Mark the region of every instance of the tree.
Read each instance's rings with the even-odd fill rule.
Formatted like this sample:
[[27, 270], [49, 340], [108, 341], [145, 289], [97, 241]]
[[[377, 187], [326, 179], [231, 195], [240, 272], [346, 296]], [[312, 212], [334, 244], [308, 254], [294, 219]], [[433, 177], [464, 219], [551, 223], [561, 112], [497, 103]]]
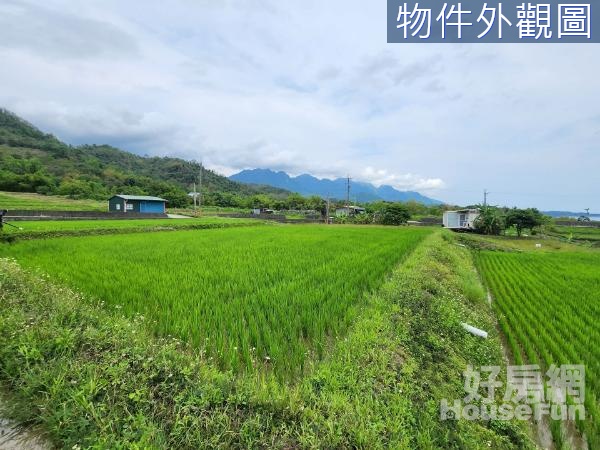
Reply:
[[411, 217], [418, 216], [423, 216], [428, 214], [428, 210], [427, 206], [414, 200], [410, 200], [404, 203], [404, 204], [407, 208], [411, 216]]
[[389, 202], [378, 200], [380, 201], [376, 201], [368, 203], [365, 206], [367, 213], [377, 214], [381, 214], [385, 208], [386, 208], [389, 203]]
[[306, 203], [306, 201], [304, 197], [299, 194], [295, 193], [293, 193], [287, 197], [287, 205], [288, 209], [293, 210], [301, 210], [305, 209]]
[[479, 206], [480, 213], [474, 223], [475, 231], [481, 234], [492, 235], [499, 235], [505, 229], [506, 225], [504, 216], [502, 212], [499, 208], [492, 206]]
[[508, 211], [506, 215], [506, 223], [507, 227], [514, 226], [519, 237], [522, 235], [523, 230], [528, 229], [532, 231], [537, 227], [543, 225], [545, 222], [545, 218], [537, 209], [533, 208], [522, 209], [514, 208]]
[[307, 209], [316, 211], [321, 212], [324, 208], [325, 202], [321, 197], [312, 195], [305, 200], [305, 206]]
[[361, 214], [358, 214], [352, 217], [352, 223], [364, 225], [373, 224], [374, 222], [374, 218], [373, 214], [369, 213], [365, 213]]
[[168, 208], [183, 208], [189, 206], [192, 200], [187, 194], [187, 193], [182, 190], [173, 189], [162, 193], [161, 192], [160, 196], [168, 201]]
[[281, 211], [286, 209], [287, 207], [286, 201], [282, 199], [274, 199], [272, 203], [272, 208], [278, 211]]
[[92, 198], [93, 189], [91, 185], [86, 181], [77, 179], [73, 180], [67, 180], [62, 181], [58, 189], [58, 194], [63, 195], [69, 196], [71, 198]]
[[382, 210], [380, 216], [380, 223], [384, 225], [400, 225], [406, 223], [410, 218], [410, 214], [407, 208], [403, 205], [399, 203], [388, 203]]
[[258, 194], [253, 196], [248, 199], [247, 206], [251, 208], [269, 208], [271, 204], [272, 199], [268, 196], [263, 194]]

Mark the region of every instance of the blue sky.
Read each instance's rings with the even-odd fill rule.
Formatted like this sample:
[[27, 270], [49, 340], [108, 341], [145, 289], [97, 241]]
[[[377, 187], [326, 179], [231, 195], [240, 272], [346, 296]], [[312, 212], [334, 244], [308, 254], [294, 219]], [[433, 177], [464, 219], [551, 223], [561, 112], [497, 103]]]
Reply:
[[107, 143], [142, 154], [179, 156], [203, 161], [207, 166], [225, 174], [257, 167], [328, 177], [345, 176], [422, 193], [452, 203], [467, 204], [481, 201], [483, 188], [489, 189], [491, 203], [513, 206], [600, 211], [600, 190], [598, 184], [600, 121], [599, 45], [513, 44], [411, 45], [386, 43], [386, 1], [248, 0], [231, 1], [183, 0], [170, 2], [146, 1], [59, 1], [27, 2], [8, 0], [0, 3], [0, 104], [71, 143]]

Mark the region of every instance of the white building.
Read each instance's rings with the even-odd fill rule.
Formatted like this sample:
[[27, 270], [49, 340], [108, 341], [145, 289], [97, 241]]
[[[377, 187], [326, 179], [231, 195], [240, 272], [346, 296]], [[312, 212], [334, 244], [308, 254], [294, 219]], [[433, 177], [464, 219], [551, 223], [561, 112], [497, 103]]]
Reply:
[[336, 216], [352, 216], [360, 214], [364, 214], [366, 212], [365, 208], [360, 207], [356, 206], [350, 206], [348, 207], [344, 207], [336, 209]]
[[457, 230], [473, 230], [475, 227], [474, 223], [479, 215], [479, 209], [464, 209], [466, 210], [448, 211], [444, 212], [443, 217], [443, 226], [450, 229]]

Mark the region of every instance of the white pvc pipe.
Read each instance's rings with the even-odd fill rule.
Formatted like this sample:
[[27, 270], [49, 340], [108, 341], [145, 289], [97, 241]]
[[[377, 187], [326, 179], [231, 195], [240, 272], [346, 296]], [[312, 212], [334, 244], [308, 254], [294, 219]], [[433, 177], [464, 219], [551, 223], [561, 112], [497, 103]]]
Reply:
[[488, 337], [488, 333], [465, 323], [461, 323], [461, 324], [465, 330], [476, 336], [481, 337], [485, 339]]

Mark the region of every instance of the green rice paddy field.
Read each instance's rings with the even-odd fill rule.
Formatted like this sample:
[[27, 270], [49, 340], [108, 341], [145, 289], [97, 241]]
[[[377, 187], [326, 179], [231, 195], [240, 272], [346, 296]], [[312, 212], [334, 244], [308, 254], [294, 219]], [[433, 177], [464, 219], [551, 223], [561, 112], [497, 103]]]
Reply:
[[[18, 241], [0, 246], [0, 257], [14, 257], [22, 267], [48, 274], [51, 281], [69, 286], [84, 294], [84, 301], [143, 326], [159, 337], [173, 336], [194, 351], [194, 357], [232, 376], [273, 374], [284, 383], [301, 379], [317, 390], [323, 378], [340, 376], [339, 387], [344, 392], [348, 367], [343, 363], [331, 374], [327, 365], [317, 364], [345, 343], [357, 319], [365, 320], [365, 312], [374, 306], [365, 300], [378, 292], [395, 269], [407, 266], [406, 275], [421, 273], [397, 292], [411, 293], [420, 282], [433, 286], [427, 275], [437, 264], [448, 265], [434, 278], [444, 284], [452, 264], [447, 255], [465, 251], [465, 266], [461, 270], [475, 279], [475, 285], [458, 283], [444, 308], [457, 309], [456, 296], [479, 298], [483, 291], [474, 272], [470, 253], [449, 233], [426, 228], [301, 225], [267, 225], [203, 230], [60, 237]], [[600, 331], [597, 320], [600, 315], [600, 253], [592, 248], [545, 238], [542, 249], [535, 249], [536, 239], [470, 237], [465, 242], [491, 245], [470, 245], [479, 272], [493, 296], [493, 308], [514, 364], [539, 364], [545, 372], [552, 364], [584, 364], [586, 368], [586, 420], [576, 424], [586, 435], [589, 448], [600, 448], [599, 417]], [[172, 220], [20, 222], [27, 233], [125, 227], [206, 223], [245, 223], [234, 219], [205, 218]], [[409, 321], [390, 332], [387, 339], [406, 339], [407, 348], [423, 339], [429, 347], [435, 339], [424, 329], [408, 338], [400, 338], [409, 327]], [[402, 308], [432, 307], [425, 300], [439, 289], [431, 287], [432, 291], [421, 292]], [[567, 439], [558, 422], [551, 422], [551, 434], [558, 448], [566, 448]], [[477, 325], [489, 309], [475, 300], [468, 306]], [[493, 338], [481, 344], [460, 330], [453, 339], [465, 339], [462, 345], [494, 346]], [[435, 372], [443, 369], [441, 354], [430, 360]], [[427, 439], [449, 442], [439, 429]], [[469, 359], [452, 366], [452, 376], [459, 374]], [[356, 335], [378, 342], [378, 330], [371, 336], [362, 330]], [[437, 417], [437, 404], [432, 402], [427, 417]], [[419, 255], [419, 264], [402, 264], [405, 259]], [[421, 317], [420, 322], [431, 320], [429, 327], [443, 319]], [[361, 416], [359, 405], [352, 405], [352, 413]], [[393, 317], [405, 317], [406, 310], [398, 310]], [[384, 407], [370, 405], [369, 414]], [[461, 321], [450, 319], [452, 330]], [[463, 380], [453, 379], [454, 388]], [[424, 364], [417, 358], [410, 364]], [[420, 402], [412, 397], [415, 409]], [[415, 356], [424, 351], [417, 346]], [[286, 399], [287, 390], [279, 392]]]
[[600, 227], [582, 226], [554, 226], [553, 229], [554, 233], [562, 237], [570, 240], [587, 241], [594, 243], [600, 242]]
[[128, 316], [142, 314], [157, 334], [176, 336], [216, 361], [222, 368], [248, 372], [259, 366], [286, 375], [302, 372], [308, 362], [321, 357], [329, 342], [344, 333], [361, 304], [362, 295], [379, 286], [387, 274], [414, 249], [431, 230], [419, 228], [353, 227], [306, 226], [255, 227], [201, 231], [60, 238], [22, 242], [0, 247], [0, 256], [13, 256], [24, 266], [39, 269], [94, 298], [104, 300], [110, 307]]
[[[564, 364], [585, 365], [586, 377], [585, 404], [587, 420], [578, 426], [586, 432], [590, 448], [600, 448], [600, 382], [600, 263], [600, 253], [592, 251], [568, 252], [505, 252], [481, 251], [476, 253], [476, 262], [494, 298], [494, 305], [501, 329], [505, 335], [516, 364], [538, 364], [546, 371], [553, 363], [557, 366]], [[554, 422], [552, 429], [555, 442], [564, 442], [558, 424]]]

